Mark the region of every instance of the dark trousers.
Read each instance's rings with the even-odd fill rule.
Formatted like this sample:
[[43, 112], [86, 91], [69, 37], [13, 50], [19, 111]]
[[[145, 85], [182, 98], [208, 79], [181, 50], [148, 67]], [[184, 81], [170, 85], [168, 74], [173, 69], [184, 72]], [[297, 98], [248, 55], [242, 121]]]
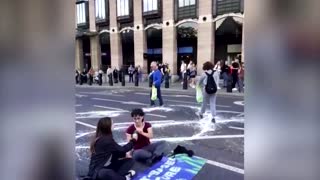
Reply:
[[[163, 100], [162, 99], [160, 87], [156, 87], [157, 89], [157, 97], [159, 101], [159, 105], [162, 106], [163, 104]], [[151, 106], [155, 105], [155, 101], [152, 101], [151, 99]], [[151, 98], [152, 91], [151, 89], [150, 96]]]
[[91, 75], [89, 75], [89, 80], [88, 84], [91, 85], [92, 85], [93, 81], [93, 76]]
[[238, 74], [232, 74], [232, 88], [236, 88], [235, 87], [238, 82]]
[[132, 167], [134, 163], [135, 162], [131, 159], [125, 159], [123, 160], [119, 160], [115, 162], [114, 162], [109, 166], [105, 168], [100, 169], [98, 172], [96, 180], [126, 180], [125, 176]]
[[129, 74], [129, 82], [133, 82], [133, 74]]

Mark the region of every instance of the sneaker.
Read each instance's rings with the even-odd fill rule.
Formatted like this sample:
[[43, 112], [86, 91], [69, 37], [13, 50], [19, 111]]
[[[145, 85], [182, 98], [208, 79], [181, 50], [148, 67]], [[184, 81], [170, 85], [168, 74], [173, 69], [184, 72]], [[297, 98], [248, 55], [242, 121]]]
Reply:
[[237, 88], [233, 88], [232, 91], [237, 91]]
[[216, 88], [219, 90], [222, 88], [218, 87]]
[[134, 175], [135, 177], [136, 172], [133, 170], [129, 170], [126, 176], [125, 175], [126, 180], [131, 180]]

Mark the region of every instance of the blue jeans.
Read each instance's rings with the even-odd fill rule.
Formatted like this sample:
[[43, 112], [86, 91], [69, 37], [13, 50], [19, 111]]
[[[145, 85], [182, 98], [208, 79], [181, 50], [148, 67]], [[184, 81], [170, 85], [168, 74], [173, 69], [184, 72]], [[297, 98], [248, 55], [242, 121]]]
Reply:
[[225, 71], [223, 74], [222, 72], [223, 82], [223, 86], [226, 87], [227, 85], [228, 75]]
[[167, 155], [168, 153], [169, 152], [167, 143], [164, 141], [158, 141], [160, 142], [151, 143], [150, 145], [146, 146], [141, 149], [134, 150], [132, 156], [133, 159], [137, 161], [142, 161], [144, 162], [148, 160], [151, 160], [154, 156]]
[[[163, 102], [161, 92], [160, 87], [156, 87], [157, 89], [157, 97], [159, 101], [160, 106], [164, 105], [163, 104]], [[155, 101], [152, 101], [151, 99], [151, 106], [155, 105]], [[150, 92], [150, 96], [151, 98], [152, 91]]]

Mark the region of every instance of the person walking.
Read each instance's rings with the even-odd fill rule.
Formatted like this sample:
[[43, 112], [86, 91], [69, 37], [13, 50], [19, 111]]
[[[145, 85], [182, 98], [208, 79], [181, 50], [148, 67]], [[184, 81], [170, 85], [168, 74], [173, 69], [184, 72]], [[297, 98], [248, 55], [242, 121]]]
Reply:
[[[127, 158], [123, 159], [126, 155], [126, 153], [130, 151], [134, 147], [136, 140], [137, 142], [137, 137], [132, 137], [126, 145], [122, 146], [118, 145], [113, 138], [112, 131], [112, 121], [110, 117], [105, 117], [100, 119], [97, 125], [96, 131], [94, 139], [91, 143], [90, 147], [91, 157], [89, 167], [88, 177], [89, 177], [93, 180], [130, 180], [135, 175], [135, 171], [130, 170], [135, 162], [131, 159]], [[122, 158], [122, 160], [119, 159]]]
[[79, 84], [79, 78], [80, 74], [78, 70], [76, 68], [75, 77], [76, 84]]
[[[157, 90], [157, 97], [159, 101], [159, 105], [162, 106], [163, 104], [163, 102], [161, 94], [161, 86], [162, 74], [158, 68], [157, 64], [154, 60], [151, 64], [151, 67], [154, 72], [152, 74], [153, 80], [153, 84]], [[155, 105], [155, 101], [151, 100], [151, 106], [154, 106]], [[151, 97], [152, 92], [151, 90], [150, 97]]]
[[190, 68], [190, 82], [191, 80], [190, 86], [193, 88], [195, 88], [195, 78], [197, 73], [195, 64], [193, 62]]
[[133, 76], [135, 68], [131, 65], [130, 66], [128, 69], [129, 79], [129, 83], [132, 82], [133, 84], [134, 80], [133, 82]]
[[101, 86], [102, 84], [102, 80], [103, 72], [101, 68], [100, 69], [98, 72], [99, 85]]
[[91, 86], [93, 82], [94, 72], [93, 68], [91, 67], [88, 73], [89, 81], [88, 85], [89, 84]]
[[219, 83], [220, 79], [220, 75], [221, 71], [220, 61], [218, 61], [214, 67], [213, 71], [214, 69], [214, 77], [217, 87], [217, 89], [221, 89]]
[[214, 66], [210, 61], [208, 61], [203, 64], [203, 68], [202, 68], [204, 71], [200, 78], [198, 82], [198, 86], [199, 86], [202, 88], [203, 100], [201, 108], [199, 115], [201, 119], [203, 118], [203, 114], [204, 114], [208, 103], [209, 101], [210, 106], [210, 110], [212, 118], [210, 122], [215, 123], [216, 109], [216, 98], [217, 86], [214, 80], [213, 74], [214, 74], [213, 70]]
[[137, 66], [137, 70], [139, 81], [140, 82], [142, 82], [142, 70], [140, 65]]
[[117, 83], [118, 83], [119, 72], [116, 67], [114, 67], [113, 74], [114, 82]]

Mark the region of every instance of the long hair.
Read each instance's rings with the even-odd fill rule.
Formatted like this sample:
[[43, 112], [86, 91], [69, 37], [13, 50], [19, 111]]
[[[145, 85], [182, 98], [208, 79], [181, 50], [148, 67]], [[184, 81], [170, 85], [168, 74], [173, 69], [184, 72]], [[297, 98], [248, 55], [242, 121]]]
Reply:
[[91, 154], [95, 153], [95, 147], [94, 149], [95, 144], [99, 138], [103, 136], [112, 135], [112, 121], [110, 117], [105, 117], [100, 119], [97, 125], [95, 137], [93, 139], [90, 146], [90, 150]]

